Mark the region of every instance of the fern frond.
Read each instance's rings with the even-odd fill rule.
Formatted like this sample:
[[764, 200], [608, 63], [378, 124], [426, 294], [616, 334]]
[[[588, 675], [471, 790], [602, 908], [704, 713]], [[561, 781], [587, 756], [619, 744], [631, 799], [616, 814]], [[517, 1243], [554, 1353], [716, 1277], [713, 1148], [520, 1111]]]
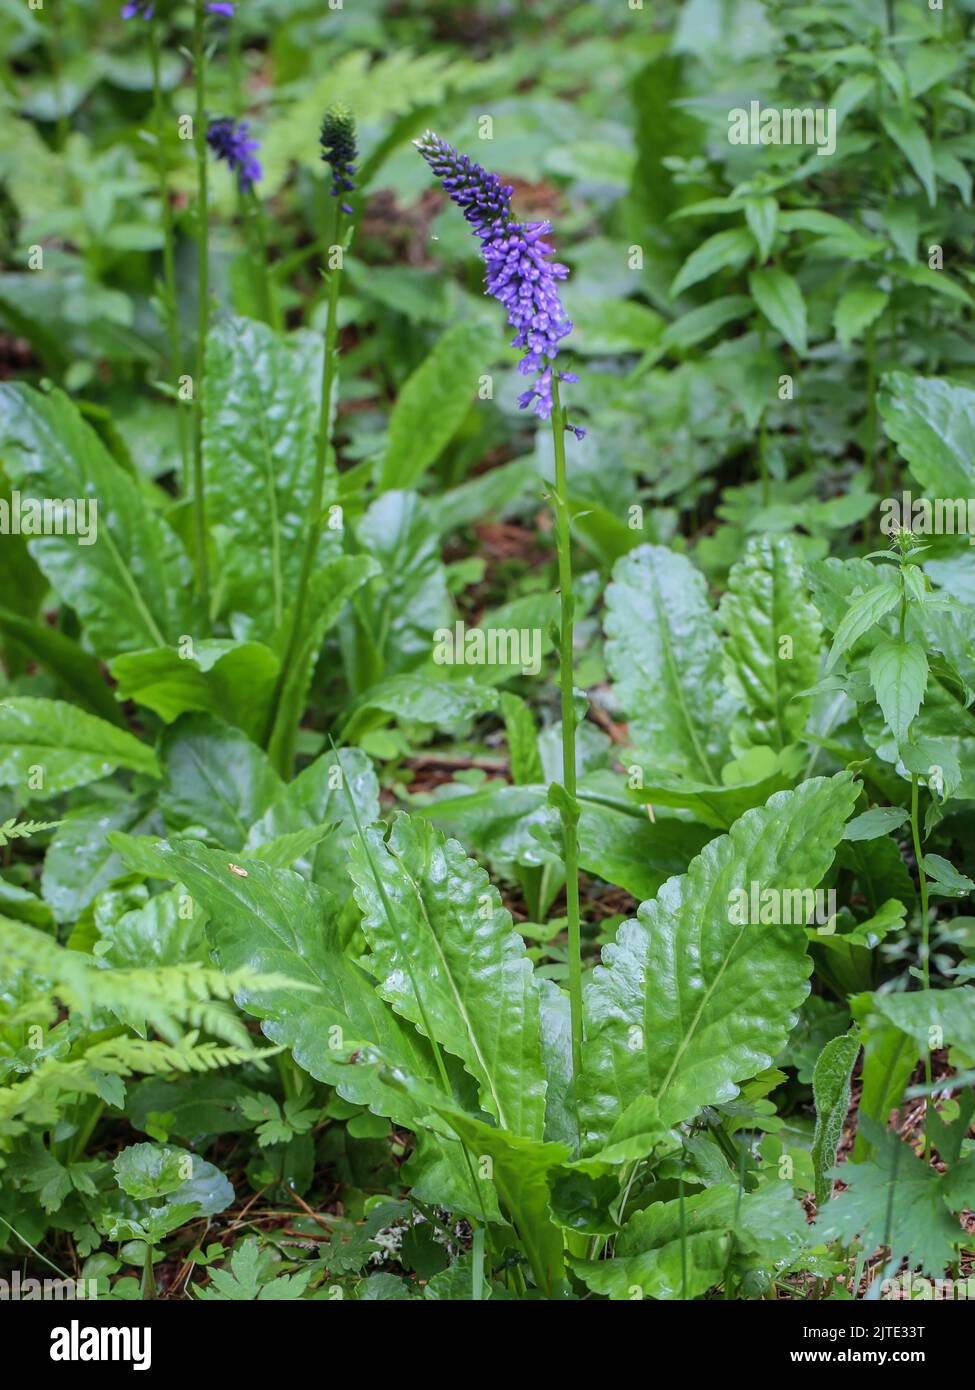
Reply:
[[109, 1012], [124, 1020], [143, 1019], [170, 1044], [177, 1044], [184, 1026], [206, 1031], [230, 1044], [244, 1046], [249, 1036], [242, 1022], [227, 1005], [240, 990], [306, 989], [313, 986], [274, 974], [260, 974], [245, 968], [230, 973], [196, 962], [150, 968], [106, 968], [87, 954], [64, 948], [41, 931], [6, 919], [0, 922], [0, 978], [25, 967], [47, 983], [37, 991], [41, 998], [58, 998], [75, 1015], [87, 1019]]
[[193, 1031], [172, 1043], [127, 1036], [110, 1038], [91, 1044], [81, 1055], [67, 1059], [49, 1056], [20, 1081], [0, 1088], [0, 1136], [12, 1137], [23, 1131], [25, 1121], [35, 1126], [53, 1124], [59, 1116], [64, 1097], [82, 1095], [106, 1097], [107, 1078], [112, 1077], [127, 1078], [133, 1075], [166, 1075], [213, 1071], [223, 1067], [246, 1063], [261, 1066], [265, 1060], [282, 1051], [282, 1047], [226, 1046], [210, 1041], [199, 1042], [199, 1033]]
[[213, 1041], [197, 1042], [197, 1032], [191, 1032], [174, 1044], [138, 1038], [119, 1038], [95, 1045], [85, 1055], [86, 1061], [115, 1074], [128, 1075], [134, 1072], [146, 1075], [213, 1071], [231, 1065], [260, 1063], [284, 1050], [281, 1046], [260, 1049], [252, 1046], [223, 1046]]
[[61, 825], [62, 821], [50, 822], [28, 821], [17, 823], [15, 817], [11, 817], [0, 826], [0, 847], [4, 847], [10, 842], [17, 839], [25, 839], [35, 834], [54, 829]]

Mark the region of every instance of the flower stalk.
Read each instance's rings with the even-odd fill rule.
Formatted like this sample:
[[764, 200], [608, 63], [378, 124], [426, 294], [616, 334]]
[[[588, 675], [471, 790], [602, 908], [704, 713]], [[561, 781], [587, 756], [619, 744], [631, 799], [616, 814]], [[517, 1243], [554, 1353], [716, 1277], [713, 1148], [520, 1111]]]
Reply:
[[566, 473], [565, 436], [568, 430], [581, 439], [586, 431], [569, 423], [559, 398], [559, 381], [576, 382], [578, 377], [555, 366], [562, 341], [573, 329], [559, 297], [558, 284], [568, 277], [568, 267], [552, 260], [553, 247], [544, 239], [550, 230], [549, 222], [518, 222], [511, 209], [512, 188], [430, 131], [414, 143], [478, 238], [485, 267], [485, 291], [502, 305], [515, 335], [510, 344], [522, 351], [519, 374], [536, 378], [519, 397], [519, 408], [529, 409], [552, 425], [556, 476], [553, 499], [556, 517], [560, 598], [560, 675], [563, 763], [562, 786], [550, 789], [550, 798], [558, 807], [562, 826], [566, 879], [573, 1077], [580, 1076], [583, 1038], [582, 1001], [581, 929], [579, 901], [575, 735], [576, 728], [573, 673], [573, 602], [570, 522]]
[[[326, 115], [322, 129], [323, 158], [332, 170], [332, 212], [329, 248], [328, 309], [323, 359], [321, 400], [311, 498], [293, 609], [283, 646], [283, 658], [269, 717], [266, 744], [270, 744], [287, 675], [300, 648], [305, 621], [309, 587], [319, 547], [324, 517], [326, 482], [329, 473], [330, 427], [338, 357], [338, 309], [341, 287], [345, 232], [345, 215], [352, 210], [343, 198], [354, 190], [355, 126], [351, 114], [343, 108], [332, 108]], [[290, 775], [297, 729], [288, 729], [280, 742], [277, 760], [282, 775]]]
[[554, 497], [560, 597], [560, 640], [559, 644], [564, 798], [559, 797], [566, 879], [566, 908], [568, 928], [569, 987], [573, 1075], [577, 1082], [581, 1073], [583, 1030], [582, 1005], [581, 936], [578, 871], [578, 828], [579, 811], [576, 795], [576, 730], [574, 680], [574, 602], [571, 560], [571, 535], [568, 499], [565, 436], [568, 426], [559, 396], [558, 373], [553, 371], [551, 417], [555, 458], [555, 488]]
[[193, 495], [194, 533], [197, 580], [204, 613], [204, 630], [208, 632], [210, 624], [210, 593], [207, 548], [207, 536], [203, 449], [203, 420], [207, 341], [210, 321], [209, 297], [208, 196], [205, 24], [208, 7], [204, 0], [195, 0], [194, 49], [196, 103], [194, 127], [198, 193], [197, 204], [197, 282], [198, 304], [196, 373], [194, 384]]
[[[161, 75], [161, 49], [160, 20], [154, 13], [150, 20], [150, 53], [153, 83], [153, 106], [156, 146], [158, 187], [163, 229], [163, 279], [162, 302], [170, 346], [170, 370], [177, 383], [183, 372], [183, 355], [178, 306], [175, 266], [175, 234], [173, 214], [169, 196], [168, 173], [165, 143], [165, 122]], [[182, 474], [183, 493], [188, 496], [191, 486], [188, 422], [182, 401], [177, 392], [177, 414]]]

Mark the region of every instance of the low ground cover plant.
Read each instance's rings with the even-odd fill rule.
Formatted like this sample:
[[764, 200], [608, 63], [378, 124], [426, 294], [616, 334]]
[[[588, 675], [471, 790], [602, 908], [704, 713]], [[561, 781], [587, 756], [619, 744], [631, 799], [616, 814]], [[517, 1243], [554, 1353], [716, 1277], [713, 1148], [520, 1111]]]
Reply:
[[560, 7], [322, 6], [306, 0], [105, 4], [0, 7], [8, 63], [0, 156], [0, 1265], [10, 1288], [65, 1280], [102, 1300], [838, 1300], [966, 1296], [972, 1274], [975, 894], [975, 390], [971, 330], [971, 10], [865, 5], [589, 3], [556, 27]]

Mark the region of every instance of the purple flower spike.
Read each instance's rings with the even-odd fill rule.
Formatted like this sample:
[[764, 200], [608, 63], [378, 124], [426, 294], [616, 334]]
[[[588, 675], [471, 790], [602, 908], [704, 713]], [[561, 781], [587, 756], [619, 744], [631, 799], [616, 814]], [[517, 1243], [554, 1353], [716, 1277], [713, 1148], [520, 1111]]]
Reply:
[[[320, 139], [323, 160], [329, 165], [332, 173], [331, 196], [338, 198], [355, 190], [355, 184], [352, 176], [355, 172], [357, 153], [355, 120], [348, 109], [337, 103], [326, 112], [323, 122]], [[352, 214], [353, 208], [343, 201], [340, 206], [345, 213]]]
[[126, 20], [138, 17], [148, 20], [153, 17], [154, 7], [150, 0], [129, 0], [123, 6], [121, 12], [121, 19]]
[[[507, 309], [508, 323], [517, 331], [511, 345], [525, 350], [518, 369], [522, 375], [540, 374], [533, 386], [519, 397], [520, 408], [531, 407], [541, 419], [549, 419], [553, 408], [552, 366], [559, 352], [559, 343], [573, 330], [558, 294], [558, 282], [568, 277], [568, 267], [549, 260], [554, 248], [543, 239], [550, 230], [549, 222], [519, 223], [512, 218], [511, 204], [512, 189], [430, 131], [415, 144], [479, 238], [486, 267], [486, 291]], [[557, 373], [560, 380], [577, 381], [575, 374]], [[586, 431], [566, 425], [581, 439]]]
[[230, 169], [237, 174], [239, 190], [243, 193], [247, 193], [262, 176], [263, 172], [261, 165], [253, 153], [259, 149], [259, 142], [249, 137], [249, 127], [246, 121], [235, 122], [231, 117], [221, 117], [210, 121], [206, 137], [207, 143], [219, 159], [226, 161]]
[[207, 4], [207, 9], [209, 13], [223, 15], [229, 17], [233, 17], [235, 12], [235, 4], [230, 2], [230, 0], [214, 0], [214, 2]]

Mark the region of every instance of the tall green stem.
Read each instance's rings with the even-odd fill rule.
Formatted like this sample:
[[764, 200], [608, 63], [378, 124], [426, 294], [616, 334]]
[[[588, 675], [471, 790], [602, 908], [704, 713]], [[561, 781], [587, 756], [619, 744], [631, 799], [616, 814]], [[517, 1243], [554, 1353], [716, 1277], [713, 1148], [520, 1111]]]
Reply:
[[58, 113], [56, 125], [58, 150], [63, 150], [70, 132], [70, 124], [64, 108], [65, 96], [63, 77], [63, 19], [62, 6], [65, 0], [55, 0], [53, 7], [50, 53]]
[[[168, 171], [165, 142], [165, 123], [161, 77], [161, 44], [158, 14], [154, 13], [150, 23], [150, 48], [153, 82], [153, 104], [156, 145], [158, 186], [163, 229], [163, 259], [165, 315], [170, 344], [170, 365], [172, 374], [178, 383], [183, 371], [183, 359], [178, 306], [175, 267], [175, 238], [173, 214], [169, 196]], [[182, 470], [183, 494], [188, 495], [190, 487], [190, 462], [187, 420], [181, 397], [177, 396], [178, 425]]]
[[922, 926], [922, 968], [923, 986], [925, 990], [930, 988], [929, 941], [930, 930], [929, 913], [929, 892], [920, 837], [919, 814], [919, 785], [918, 776], [915, 772], [912, 776], [911, 821], [913, 844], [917, 866], [921, 901]]
[[570, 548], [571, 538], [565, 451], [565, 416], [559, 397], [557, 376], [553, 370], [552, 390], [553, 400], [552, 420], [556, 481], [554, 497], [560, 594], [560, 676], [564, 803], [560, 809], [563, 836], [566, 877], [566, 905], [568, 924], [569, 987], [573, 1073], [577, 1083], [581, 1074], [583, 1026], [580, 911], [579, 904], [576, 779], [575, 722], [573, 654], [574, 605]]
[[208, 171], [206, 133], [206, 70], [205, 27], [206, 13], [204, 0], [195, 0], [194, 51], [196, 86], [196, 105], [194, 128], [198, 189], [197, 226], [198, 272], [198, 310], [196, 378], [194, 384], [193, 506], [197, 578], [204, 611], [204, 628], [208, 633], [210, 624], [210, 594], [208, 569], [203, 452], [203, 420], [206, 350], [209, 325], [208, 198]]
[[251, 244], [249, 257], [253, 272], [255, 297], [263, 320], [276, 330], [281, 328], [280, 316], [271, 280], [264, 212], [260, 199], [255, 189], [251, 187], [241, 195], [241, 215], [245, 226], [250, 228], [251, 234], [247, 239]]
[[[267, 733], [267, 742], [271, 737], [281, 696], [289, 670], [300, 648], [309, 586], [321, 535], [330, 438], [331, 406], [337, 367], [338, 307], [341, 284], [341, 237], [343, 218], [341, 207], [336, 199], [333, 205], [332, 236], [330, 247], [338, 252], [338, 263], [329, 271], [328, 315], [324, 348], [321, 402], [311, 500], [295, 599]], [[289, 730], [283, 742], [278, 770], [284, 775], [290, 775], [296, 730]]]

